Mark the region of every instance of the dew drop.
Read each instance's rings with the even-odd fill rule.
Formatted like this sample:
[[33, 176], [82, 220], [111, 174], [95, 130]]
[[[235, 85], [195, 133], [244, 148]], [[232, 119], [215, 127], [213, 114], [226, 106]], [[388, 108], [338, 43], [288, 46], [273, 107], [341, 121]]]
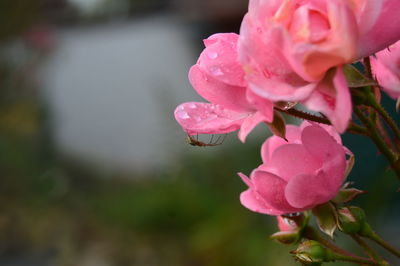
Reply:
[[196, 104], [192, 103], [189, 103], [187, 106], [192, 109], [195, 109], [197, 107]]
[[189, 119], [190, 117], [186, 111], [178, 111], [177, 114], [178, 118], [183, 119]]
[[210, 59], [216, 59], [218, 57], [218, 53], [214, 51], [209, 51], [211, 52], [207, 52], [209, 53], [207, 54]]
[[211, 69], [211, 74], [215, 76], [220, 76], [224, 74], [220, 68], [219, 67], [215, 67]]

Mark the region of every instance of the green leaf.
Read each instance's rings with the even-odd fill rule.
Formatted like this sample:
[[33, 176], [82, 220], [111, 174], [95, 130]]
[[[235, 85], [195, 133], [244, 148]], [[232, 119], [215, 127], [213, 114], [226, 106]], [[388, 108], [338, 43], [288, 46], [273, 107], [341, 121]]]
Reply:
[[338, 204], [346, 203], [352, 200], [356, 197], [361, 194], [365, 194], [367, 192], [353, 188], [344, 188], [346, 189], [341, 189], [336, 196], [332, 201]]
[[346, 163], [345, 175], [345, 179], [346, 179], [352, 170], [354, 166], [355, 162], [355, 157], [352, 153]]
[[280, 243], [288, 245], [295, 244], [300, 240], [300, 234], [298, 230], [294, 231], [282, 231], [275, 233], [272, 236], [271, 234], [271, 239], [275, 240]]
[[320, 230], [331, 237], [333, 240], [334, 233], [337, 228], [337, 211], [335, 207], [334, 207], [332, 203], [329, 202], [321, 205], [319, 205], [312, 209], [312, 211], [317, 220], [317, 223]]
[[367, 77], [362, 73], [355, 67], [352, 65], [348, 64], [343, 67], [343, 69], [347, 82], [348, 86], [351, 88], [357, 88], [369, 86], [377, 86], [378, 84], [373, 80]]

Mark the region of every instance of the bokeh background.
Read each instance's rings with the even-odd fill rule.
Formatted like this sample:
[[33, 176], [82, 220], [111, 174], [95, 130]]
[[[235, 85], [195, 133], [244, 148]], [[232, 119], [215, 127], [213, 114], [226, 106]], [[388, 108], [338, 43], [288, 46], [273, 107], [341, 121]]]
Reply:
[[[243, 146], [237, 139], [235, 133], [229, 134], [222, 146], [206, 148], [193, 147], [185, 143], [185, 134], [173, 119], [173, 110], [180, 102], [200, 100], [187, 81], [187, 70], [195, 62], [203, 46], [201, 40], [216, 32], [238, 32], [241, 19], [247, 8], [246, 0], [0, 0], [0, 266], [23, 266], [175, 266], [296, 265], [288, 253], [294, 247], [283, 247], [267, 238], [277, 230], [274, 218], [250, 212], [239, 204], [239, 194], [246, 188], [237, 176], [237, 172], [248, 173], [260, 163], [259, 147], [269, 134], [267, 128], [260, 125]], [[386, 239], [400, 246], [398, 181], [390, 172], [386, 163], [367, 140], [357, 136], [344, 135], [344, 143], [356, 153], [356, 166], [350, 178], [358, 188], [368, 190], [368, 194], [360, 197], [355, 203], [367, 210], [370, 221]], [[348, 238], [338, 237], [337, 242], [359, 253]], [[388, 109], [396, 116], [393, 100], [383, 97]], [[201, 136], [206, 143], [208, 136]]]

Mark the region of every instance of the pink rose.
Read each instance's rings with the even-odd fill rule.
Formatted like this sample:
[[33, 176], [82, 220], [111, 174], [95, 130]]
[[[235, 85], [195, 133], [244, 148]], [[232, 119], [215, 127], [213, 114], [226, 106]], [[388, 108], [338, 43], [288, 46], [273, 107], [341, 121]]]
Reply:
[[247, 82], [244, 77], [244, 72], [237, 58], [237, 47], [238, 35], [233, 33], [216, 34], [203, 41], [206, 47], [201, 54], [196, 65], [192, 66], [189, 72], [189, 80], [194, 88], [202, 97], [211, 103], [197, 102], [192, 102], [184, 103], [178, 106], [175, 111], [175, 118], [185, 131], [189, 134], [217, 134], [226, 133], [240, 129], [239, 137], [243, 142], [250, 131], [258, 124], [263, 121], [272, 122], [273, 118], [273, 103], [269, 100], [263, 99], [256, 95], [251, 91], [247, 89]]
[[286, 126], [286, 136], [288, 142], [278, 137], [273, 136], [266, 140], [261, 149], [263, 164], [253, 171], [249, 178], [240, 172], [239, 175], [250, 188], [240, 195], [241, 204], [253, 211], [270, 215], [279, 215], [303, 211], [311, 209], [317, 205], [325, 203], [335, 197], [345, 179], [346, 167], [346, 155], [347, 149], [341, 144], [340, 137], [331, 127], [312, 124], [305, 122], [299, 127], [290, 125]]
[[306, 81], [318, 81], [323, 77], [328, 69], [352, 62], [362, 57], [370, 55], [384, 48], [400, 39], [400, 19], [398, 15], [400, 4], [399, 0], [271, 0], [267, 1], [259, 0], [250, 0], [248, 18], [264, 38], [273, 36], [279, 43], [281, 52], [295, 71]]
[[373, 72], [378, 82], [385, 92], [391, 96], [392, 98], [397, 99], [400, 97], [400, 41], [386, 49], [385, 49], [377, 53], [375, 57], [371, 57], [371, 63], [373, 70]]
[[400, 39], [400, 27], [396, 26], [400, 21], [397, 11], [400, 7], [400, 2], [396, 0], [302, 0], [250, 0], [249, 9], [242, 23], [239, 45], [239, 58], [246, 73], [246, 78], [252, 91], [261, 97], [275, 101], [299, 101], [311, 110], [324, 113], [339, 132], [344, 132], [351, 117], [352, 108], [350, 94], [341, 68], [343, 64], [350, 63], [360, 58], [371, 54]]

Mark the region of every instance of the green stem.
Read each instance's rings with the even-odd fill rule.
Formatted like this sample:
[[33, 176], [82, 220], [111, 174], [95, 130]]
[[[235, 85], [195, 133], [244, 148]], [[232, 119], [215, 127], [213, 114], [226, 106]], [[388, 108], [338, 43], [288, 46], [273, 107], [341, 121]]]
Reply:
[[391, 129], [395, 135], [398, 140], [400, 140], [400, 129], [397, 125], [396, 123], [389, 114], [376, 100], [372, 92], [370, 92], [367, 94], [367, 98], [372, 107], [377, 111]]
[[378, 255], [363, 239], [357, 235], [353, 234], [355, 235], [351, 235], [351, 236], [363, 249], [367, 255], [371, 257], [374, 261], [378, 262], [382, 265], [390, 265]]
[[[285, 113], [294, 117], [319, 123], [329, 125], [331, 125], [331, 122], [326, 118], [321, 116], [317, 116], [309, 113], [298, 110], [293, 108], [285, 110], [275, 107], [275, 111], [276, 110], [280, 112]], [[356, 124], [351, 122], [347, 130], [348, 132], [361, 135], [368, 136], [366, 129]]]
[[366, 127], [367, 128], [369, 137], [371, 138], [381, 153], [386, 157], [397, 176], [400, 180], [400, 165], [397, 161], [397, 159], [393, 152], [389, 149], [377, 131], [377, 130], [374, 124], [370, 119], [365, 116], [361, 110], [356, 107], [355, 106], [354, 111], [360, 120]]
[[368, 136], [368, 131], [363, 127], [358, 125], [353, 122], [350, 122], [349, 127], [348, 125], [347, 131], [350, 133], [357, 134], [365, 136]]
[[356, 264], [363, 265], [373, 265], [380, 266], [383, 265], [370, 259], [363, 258], [359, 257], [346, 256], [341, 254], [334, 254], [335, 261], [336, 260], [343, 261], [352, 262]]
[[367, 236], [370, 239], [374, 241], [378, 244], [380, 245], [387, 250], [396, 256], [400, 258], [400, 251], [399, 251], [388, 243], [382, 239], [379, 235], [372, 231], [372, 233]]
[[374, 80], [372, 73], [372, 71], [370, 59], [369, 57], [365, 57], [363, 60], [364, 67], [365, 71], [367, 77], [373, 80]]
[[351, 257], [363, 259], [363, 258], [353, 254], [339, 247], [330, 241], [324, 238], [313, 228], [309, 226], [308, 226], [304, 229], [303, 236], [308, 239], [317, 241], [326, 247], [330, 249], [336, 253], [349, 257]]

